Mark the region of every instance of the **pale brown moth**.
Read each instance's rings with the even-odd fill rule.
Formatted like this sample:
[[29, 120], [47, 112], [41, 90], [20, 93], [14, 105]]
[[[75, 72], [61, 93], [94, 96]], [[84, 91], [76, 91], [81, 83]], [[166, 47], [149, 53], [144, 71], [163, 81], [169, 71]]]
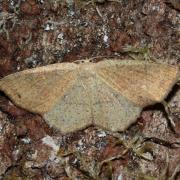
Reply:
[[73, 63], [60, 63], [27, 70], [6, 76], [0, 80], [0, 90], [4, 92], [16, 105], [31, 112], [40, 114], [46, 121], [49, 125], [58, 129], [63, 133], [71, 132], [88, 126], [92, 124], [99, 126], [112, 131], [125, 131], [130, 125], [136, 121], [142, 110], [145, 106], [151, 105], [162, 101], [167, 95], [177, 80], [178, 76], [178, 68], [174, 66], [163, 64], [152, 63], [144, 61], [118, 60], [107, 59], [96, 63], [88, 62], [79, 64]]

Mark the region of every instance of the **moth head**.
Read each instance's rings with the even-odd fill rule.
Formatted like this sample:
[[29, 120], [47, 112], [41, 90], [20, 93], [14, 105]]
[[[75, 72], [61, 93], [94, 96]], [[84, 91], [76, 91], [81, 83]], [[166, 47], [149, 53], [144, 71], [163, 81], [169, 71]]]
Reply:
[[81, 60], [77, 60], [73, 62], [77, 64], [82, 64], [93, 63], [94, 62], [93, 59], [83, 59]]

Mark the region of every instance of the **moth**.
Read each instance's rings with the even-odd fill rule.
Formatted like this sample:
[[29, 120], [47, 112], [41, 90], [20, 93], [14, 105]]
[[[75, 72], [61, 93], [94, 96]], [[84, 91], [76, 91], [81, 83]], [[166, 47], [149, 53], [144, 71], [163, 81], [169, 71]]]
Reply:
[[2, 91], [18, 106], [33, 113], [37, 113], [41, 115], [49, 125], [58, 129], [63, 133], [69, 133], [86, 127], [93, 124], [112, 131], [125, 131], [130, 125], [136, 121], [142, 110], [146, 106], [160, 102], [166, 97], [177, 80], [178, 76], [178, 68], [175, 66], [165, 64], [161, 64], [144, 61], [123, 60], [113, 59], [106, 59], [97, 63], [93, 63], [89, 61], [82, 61], [83, 63], [60, 63], [18, 72], [7, 76], [0, 80], [0, 90]]

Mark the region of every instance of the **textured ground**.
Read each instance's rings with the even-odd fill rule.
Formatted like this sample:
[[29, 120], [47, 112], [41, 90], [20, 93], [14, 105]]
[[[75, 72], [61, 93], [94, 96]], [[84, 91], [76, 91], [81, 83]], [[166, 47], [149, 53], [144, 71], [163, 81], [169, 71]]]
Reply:
[[[179, 12], [180, 6], [177, 0], [120, 0], [116, 2], [105, 1], [101, 3], [97, 1], [69, 0], [64, 1], [58, 0], [0, 0], [0, 77], [22, 70], [59, 62], [71, 62], [75, 60], [93, 57], [115, 57], [121, 59], [129, 58], [144, 59], [153, 59], [158, 62], [173, 64], [178, 66], [179, 62], [179, 34], [180, 16]], [[41, 117], [23, 110], [17, 107], [2, 93], [0, 93], [0, 179], [56, 179], [60, 180], [75, 179], [113, 179], [117, 180], [146, 179], [178, 179], [178, 173], [180, 169], [180, 152], [179, 145], [180, 115], [178, 112], [180, 108], [180, 91], [176, 85], [167, 99], [171, 109], [171, 116], [175, 123], [175, 132], [170, 128], [162, 106], [158, 105], [144, 109], [136, 124], [132, 125], [126, 132], [113, 134], [97, 127], [92, 127], [76, 132], [65, 135], [61, 135], [59, 131], [49, 127]]]

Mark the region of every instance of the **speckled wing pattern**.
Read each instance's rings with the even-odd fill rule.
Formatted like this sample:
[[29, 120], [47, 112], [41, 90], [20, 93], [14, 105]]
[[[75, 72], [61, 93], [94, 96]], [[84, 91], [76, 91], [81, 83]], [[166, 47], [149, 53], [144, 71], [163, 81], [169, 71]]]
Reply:
[[46, 121], [49, 125], [59, 129], [62, 133], [66, 133], [81, 129], [92, 124], [94, 124], [109, 130], [116, 131], [122, 131], [128, 128], [131, 124], [135, 122], [143, 107], [162, 101], [167, 95], [176, 81], [178, 74], [178, 69], [174, 66], [163, 64], [151, 63], [143, 61], [119, 60], [114, 60], [108, 59], [97, 63], [86, 63], [82, 64], [66, 63], [55, 64], [33, 69], [27, 70], [13, 74], [1, 79], [0, 84], [0, 90], [5, 92], [12, 100], [17, 105], [31, 112], [38, 113], [43, 116]]

